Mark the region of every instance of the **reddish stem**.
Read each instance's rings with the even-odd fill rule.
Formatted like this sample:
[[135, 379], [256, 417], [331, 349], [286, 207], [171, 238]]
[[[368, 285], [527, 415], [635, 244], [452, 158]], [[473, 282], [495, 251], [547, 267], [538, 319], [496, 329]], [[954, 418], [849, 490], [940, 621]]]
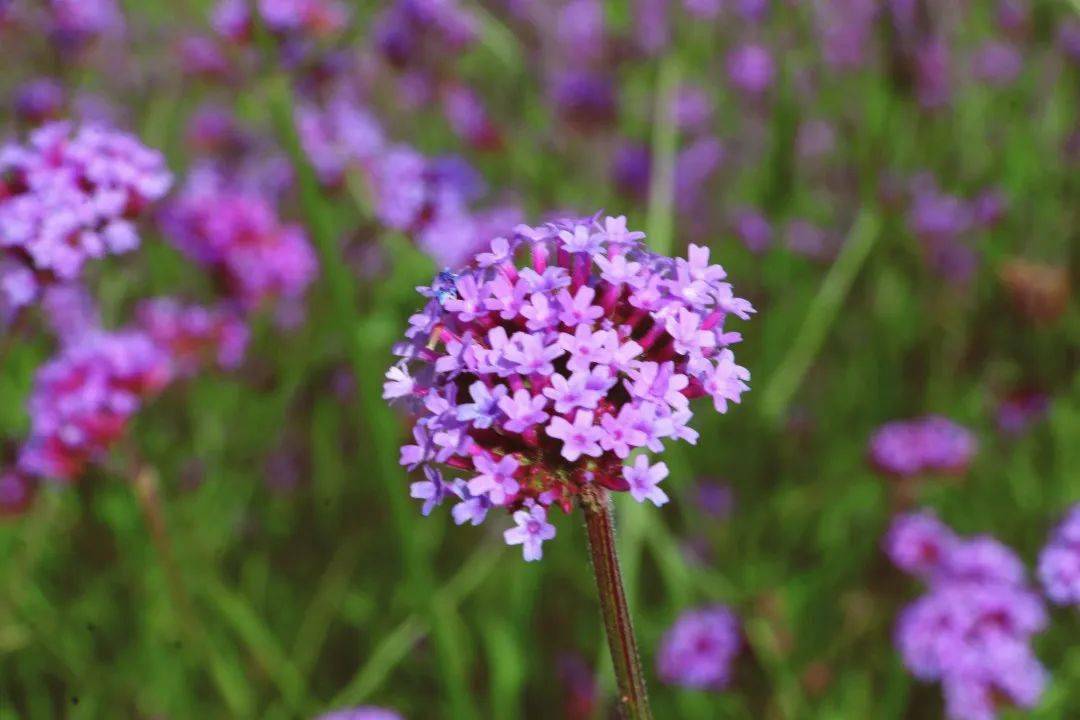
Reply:
[[585, 514], [590, 553], [599, 596], [600, 606], [619, 690], [619, 715], [626, 720], [652, 720], [647, 694], [646, 686], [621, 576], [615, 545], [613, 516], [607, 490], [595, 484], [586, 484], [580, 494], [580, 504]]

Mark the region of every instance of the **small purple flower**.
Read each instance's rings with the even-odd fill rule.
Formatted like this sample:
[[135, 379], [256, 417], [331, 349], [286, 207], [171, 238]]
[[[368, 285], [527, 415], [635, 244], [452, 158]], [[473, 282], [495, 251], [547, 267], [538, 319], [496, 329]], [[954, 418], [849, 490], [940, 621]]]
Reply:
[[1052, 534], [1048, 543], [1040, 554], [1038, 564], [1038, 575], [1047, 596], [1056, 604], [1080, 606], [1080, 504], [1076, 504], [1070, 509], [1065, 518]]
[[15, 115], [22, 121], [33, 125], [37, 125], [49, 120], [58, 120], [66, 100], [66, 92], [63, 86], [56, 80], [52, 78], [40, 78], [26, 83], [17, 88], [13, 102]]
[[552, 437], [564, 441], [561, 453], [566, 460], [573, 462], [583, 455], [598, 457], [602, 454], [602, 449], [599, 443], [604, 434], [602, 429], [593, 424], [594, 420], [593, 413], [583, 410], [577, 410], [572, 423], [559, 416], [553, 417], [547, 428], [547, 434]]
[[474, 496], [487, 495], [491, 503], [495, 505], [507, 505], [507, 499], [513, 496], [518, 492], [520, 485], [513, 477], [520, 466], [513, 456], [507, 455], [496, 462], [484, 452], [473, 458], [475, 468], [479, 474], [469, 481], [467, 486], [470, 494]]
[[959, 474], [965, 471], [977, 449], [977, 440], [969, 430], [945, 418], [938, 416], [928, 416], [908, 421], [895, 421], [882, 426], [871, 436], [869, 451], [872, 463], [883, 472], [900, 477], [910, 477], [925, 473], [942, 473]]
[[771, 87], [775, 78], [776, 70], [773, 58], [765, 46], [753, 43], [748, 43], [738, 47], [727, 56], [727, 72], [732, 85], [739, 90], [752, 95], [760, 95]]
[[509, 529], [504, 532], [505, 542], [509, 545], [522, 545], [524, 558], [528, 562], [542, 559], [542, 543], [555, 537], [555, 527], [547, 521], [546, 509], [539, 505], [534, 505], [530, 508], [517, 511], [512, 515], [517, 527]]
[[771, 224], [764, 216], [750, 209], [744, 209], [736, 214], [734, 231], [736, 235], [748, 250], [756, 254], [764, 252], [771, 245], [773, 232]]
[[413, 483], [410, 487], [410, 497], [423, 500], [422, 514], [427, 517], [434, 508], [440, 505], [446, 497], [452, 494], [452, 486], [443, 479], [441, 472], [426, 464], [423, 468], [426, 480]]
[[972, 62], [973, 73], [976, 78], [988, 84], [1001, 87], [1009, 85], [1016, 80], [1023, 68], [1023, 58], [1018, 48], [1008, 43], [991, 41], [987, 43], [977, 51]]
[[702, 690], [723, 690], [730, 682], [733, 663], [741, 648], [739, 623], [733, 612], [725, 605], [714, 605], [683, 613], [661, 639], [657, 662], [657, 672], [664, 683]]
[[665, 492], [658, 487], [659, 482], [668, 476], [668, 469], [665, 463], [659, 462], [650, 466], [647, 458], [643, 455], [638, 455], [633, 466], [624, 466], [623, 475], [629, 485], [629, 491], [632, 497], [639, 502], [650, 501], [658, 507], [668, 502], [669, 498]]
[[511, 396], [505, 396], [499, 400], [499, 408], [507, 417], [504, 427], [510, 432], [521, 433], [547, 420], [550, 416], [544, 409], [548, 403], [543, 395], [534, 396], [524, 389], [519, 389]]
[[885, 550], [894, 564], [903, 571], [929, 578], [940, 571], [958, 540], [952, 530], [931, 513], [924, 512], [913, 514], [897, 516], [893, 521], [885, 540]]

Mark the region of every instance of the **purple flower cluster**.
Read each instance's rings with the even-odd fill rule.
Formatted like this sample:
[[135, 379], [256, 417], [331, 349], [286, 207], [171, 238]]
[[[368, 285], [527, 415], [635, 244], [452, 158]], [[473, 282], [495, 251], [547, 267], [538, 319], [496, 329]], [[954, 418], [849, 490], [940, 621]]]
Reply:
[[375, 43], [384, 59], [395, 68], [437, 73], [450, 57], [458, 54], [474, 41], [478, 31], [476, 18], [455, 0], [396, 0], [390, 6], [382, 11], [375, 22]]
[[989, 189], [970, 200], [943, 192], [934, 178], [926, 174], [920, 174], [913, 178], [911, 196], [908, 209], [908, 226], [922, 244], [927, 264], [933, 271], [953, 282], [962, 283], [970, 278], [977, 266], [977, 255], [966, 240], [973, 231], [990, 227], [999, 222], [1005, 213], [1005, 199], [995, 190]]
[[273, 203], [263, 195], [230, 182], [210, 166], [201, 166], [192, 171], [181, 194], [167, 209], [162, 218], [162, 226], [177, 247], [193, 260], [211, 270], [227, 295], [246, 309], [253, 309], [266, 300], [280, 298], [293, 301], [302, 297], [318, 271], [317, 260], [304, 230], [298, 225], [283, 223], [278, 217]]
[[731, 667], [740, 650], [742, 643], [738, 619], [730, 609], [723, 605], [713, 605], [683, 613], [662, 637], [657, 662], [657, 671], [660, 678], [666, 683], [702, 690], [722, 690], [728, 686], [731, 678]]
[[[518, 526], [506, 533], [509, 544], [523, 544], [527, 560], [541, 557], [540, 544], [554, 535], [545, 510], [554, 503], [568, 511], [581, 486], [593, 482], [660, 505], [668, 500], [658, 484], [667, 474], [667, 466], [639, 456], [632, 466], [623, 463], [636, 448], [661, 452], [664, 440], [696, 441], [688, 399], [708, 394], [721, 413], [748, 388], [749, 372], [738, 364], [730, 347], [742, 337], [723, 328], [729, 314], [746, 320], [754, 310], [748, 301], [735, 297], [722, 267], [709, 263], [709, 248], [690, 245], [688, 259], [661, 257], [642, 248], [643, 233], [628, 230], [623, 216], [565, 221], [538, 227], [518, 226], [510, 239], [500, 238], [458, 274], [445, 271], [420, 291], [430, 299], [423, 311], [411, 317], [405, 341], [394, 350], [402, 360], [388, 371], [384, 398], [400, 401], [419, 416], [414, 429], [415, 443], [402, 448], [401, 464], [423, 471], [426, 479], [413, 485], [413, 496], [425, 500], [425, 515], [445, 499], [456, 498], [455, 521], [481, 523], [490, 507], [506, 507]], [[528, 252], [532, 266], [518, 268], [515, 257]], [[441, 468], [451, 468], [465, 477], [446, 478]]]
[[1038, 575], [1047, 596], [1056, 604], [1080, 606], [1080, 504], [1076, 504], [1069, 511], [1065, 518], [1052, 534], [1049, 542], [1040, 555], [1038, 565]]
[[[255, 4], [260, 18], [269, 32], [279, 36], [306, 37], [317, 38], [336, 34], [348, 25], [350, 14], [346, 4], [337, 0], [256, 0]], [[254, 35], [252, 4], [249, 0], [220, 0], [213, 10], [211, 21], [216, 32], [221, 36], [234, 43], [243, 44], [251, 41]]]
[[955, 720], [992, 720], [1003, 705], [1033, 708], [1041, 697], [1048, 675], [1029, 646], [1033, 635], [1044, 630], [1047, 620], [1043, 600], [1026, 586], [1024, 565], [1011, 549], [989, 536], [959, 537], [929, 512], [896, 517], [885, 540], [885, 550], [898, 568], [924, 579], [930, 590], [905, 608], [896, 623], [896, 643], [906, 666], [918, 679], [940, 681], [944, 689], [947, 716]]
[[77, 478], [88, 463], [99, 460], [111, 445], [123, 435], [130, 419], [138, 410], [143, 400], [164, 388], [172, 377], [170, 358], [147, 336], [139, 332], [97, 333], [85, 335], [80, 341], [64, 347], [59, 355], [38, 370], [29, 404], [32, 425], [30, 434], [20, 454], [19, 469], [26, 474], [37, 477], [70, 480]]
[[123, 32], [125, 26], [124, 19], [116, 0], [48, 0], [48, 32], [51, 39], [58, 45], [64, 48], [77, 48], [102, 36], [117, 35]]
[[77, 130], [65, 122], [47, 124], [31, 134], [27, 145], [9, 145], [0, 149], [0, 313], [6, 308], [9, 313], [36, 300], [44, 286], [78, 278], [87, 260], [128, 252], [139, 246], [139, 237], [134, 224], [150, 203], [166, 194], [172, 179], [159, 152], [147, 148], [131, 135], [88, 125]]
[[948, 419], [940, 416], [931, 415], [911, 420], [889, 422], [879, 428], [869, 440], [869, 453], [871, 461], [882, 472], [900, 477], [910, 477], [926, 473], [962, 474], [966, 470], [977, 449], [978, 443], [972, 432]]
[[250, 333], [242, 317], [237, 313], [225, 307], [209, 308], [197, 305], [185, 305], [173, 298], [155, 298], [141, 302], [136, 311], [138, 326], [170, 357], [174, 374], [179, 377], [192, 377], [209, 361], [223, 370], [234, 370], [243, 360], [246, 351]]

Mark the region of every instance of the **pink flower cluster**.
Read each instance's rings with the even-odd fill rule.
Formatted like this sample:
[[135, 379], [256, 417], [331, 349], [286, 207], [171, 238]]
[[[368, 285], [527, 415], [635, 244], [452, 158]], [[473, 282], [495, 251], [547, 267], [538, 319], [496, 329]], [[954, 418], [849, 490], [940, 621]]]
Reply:
[[932, 415], [905, 421], [894, 421], [881, 426], [870, 439], [869, 452], [872, 464], [883, 472], [900, 477], [909, 477], [927, 473], [961, 474], [966, 471], [978, 447], [977, 439], [971, 431], [944, 417]]
[[222, 370], [234, 370], [243, 360], [250, 334], [247, 325], [239, 314], [225, 307], [205, 307], [197, 305], [185, 305], [173, 298], [162, 297], [144, 301], [137, 308], [137, 323], [159, 348], [165, 349], [171, 359], [174, 373], [180, 377], [192, 377], [208, 362], [214, 363]]
[[32, 133], [26, 145], [9, 145], [0, 150], [0, 309], [15, 310], [38, 299], [42, 286], [78, 278], [87, 260], [132, 251], [140, 242], [134, 221], [144, 214], [149, 204], [164, 196], [173, 181], [161, 154], [124, 133], [90, 125], [75, 129], [67, 122], [49, 123]]
[[[415, 443], [402, 447], [401, 464], [424, 472], [426, 479], [411, 486], [413, 496], [424, 500], [424, 514], [446, 499], [455, 498], [454, 521], [480, 523], [491, 506], [511, 510], [517, 526], [506, 533], [507, 543], [523, 545], [526, 559], [539, 559], [542, 543], [555, 535], [547, 519], [547, 508], [556, 503], [567, 512], [581, 487], [592, 482], [661, 505], [669, 499], [658, 485], [668, 473], [665, 463], [650, 464], [643, 454], [624, 464], [634, 450], [662, 451], [666, 440], [696, 442], [698, 433], [690, 427], [690, 400], [707, 394], [721, 413], [748, 388], [749, 372], [737, 364], [731, 348], [742, 336], [723, 327], [729, 314], [746, 320], [754, 310], [749, 302], [735, 296], [722, 267], [709, 262], [709, 248], [690, 245], [688, 258], [671, 259], [649, 252], [640, 244], [645, 234], [629, 230], [623, 216], [554, 222], [541, 227], [519, 226], [510, 238], [498, 238], [461, 273], [442, 272], [422, 293], [430, 299], [425, 309], [411, 317], [405, 341], [394, 349], [401, 360], [388, 371], [384, 397], [404, 403], [418, 418], [414, 428]], [[528, 254], [532, 264], [519, 268], [514, 260]], [[447, 467], [459, 476], [444, 476]]]
[[1026, 585], [1024, 565], [1012, 550], [988, 535], [961, 538], [931, 514], [927, 512], [896, 517], [885, 541], [885, 550], [898, 568], [921, 577], [929, 586], [929, 591], [905, 608], [896, 625], [896, 642], [906, 667], [919, 679], [941, 681], [944, 690], [947, 716], [955, 720], [992, 720], [1003, 705], [1031, 708], [1037, 704], [1046, 684], [1047, 674], [1030, 646], [1032, 636], [1044, 630], [1047, 620], [1043, 600]]
[[122, 436], [130, 419], [137, 411], [145, 398], [158, 392], [169, 382], [172, 372], [169, 357], [146, 336], [138, 332], [104, 333], [88, 334], [38, 370], [29, 406], [32, 422], [30, 435], [20, 455], [19, 466], [22, 471], [33, 476], [70, 480], [79, 476], [87, 464], [101, 458], [111, 444]]
[[278, 217], [274, 206], [264, 195], [230, 183], [211, 167], [199, 167], [191, 173], [182, 193], [162, 216], [162, 227], [178, 248], [193, 260], [211, 270], [225, 293], [246, 309], [253, 309], [265, 300], [273, 298], [299, 299], [318, 273], [317, 259], [302, 226], [283, 223]]
[[1076, 503], [1069, 511], [1065, 518], [1052, 534], [1049, 542], [1040, 554], [1038, 564], [1038, 574], [1047, 596], [1056, 604], [1080, 606], [1080, 503]]

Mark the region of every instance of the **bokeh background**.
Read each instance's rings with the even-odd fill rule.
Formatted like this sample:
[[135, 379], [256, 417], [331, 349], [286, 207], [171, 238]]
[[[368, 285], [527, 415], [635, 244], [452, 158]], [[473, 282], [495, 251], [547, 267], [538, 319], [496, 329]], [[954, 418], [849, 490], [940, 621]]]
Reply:
[[[895, 514], [928, 507], [960, 534], [991, 533], [1033, 567], [1053, 527], [1080, 496], [1080, 314], [1072, 291], [1080, 264], [1080, 7], [1065, 0], [730, 0], [278, 1], [209, 3], [205, 0], [0, 0], [0, 125], [10, 142], [24, 146], [33, 128], [56, 119], [120, 129], [163, 153], [173, 187], [138, 217], [139, 249], [87, 262], [78, 278], [19, 311], [0, 304], [0, 470], [16, 467], [32, 425], [36, 370], [63, 351], [64, 321], [140, 328], [140, 302], [163, 295], [222, 310], [251, 335], [242, 357], [200, 363], [142, 402], [119, 437], [65, 482], [7, 471], [0, 505], [0, 718], [297, 718], [370, 703], [410, 718], [608, 718], [614, 690], [579, 516], [558, 516], [559, 535], [535, 564], [501, 542], [505, 519], [456, 528], [445, 511], [422, 517], [397, 458], [410, 421], [381, 400], [383, 376], [422, 285], [520, 223], [599, 211], [624, 215], [661, 251], [682, 254], [689, 242], [707, 245], [758, 314], [740, 329], [739, 362], [752, 371], [751, 391], [725, 415], [698, 412], [699, 444], [667, 450], [669, 505], [659, 509], [618, 498], [618, 539], [657, 718], [941, 718], [941, 687], [911, 678], [892, 642], [898, 612], [924, 590], [882, 553], [882, 538]], [[713, 602], [729, 605], [741, 621], [742, 644], [725, 690], [691, 690], [658, 681], [654, 663], [663, 634], [683, 611]], [[973, 432], [978, 448], [954, 472], [896, 478], [870, 462], [869, 439], [883, 423], [939, 413]], [[1004, 717], [1080, 718], [1080, 615], [1056, 606], [1032, 646], [1051, 676], [1035, 710], [1000, 709]], [[278, 281], [250, 288], [251, 258], [232, 266], [191, 247], [261, 234], [300, 242]]]

